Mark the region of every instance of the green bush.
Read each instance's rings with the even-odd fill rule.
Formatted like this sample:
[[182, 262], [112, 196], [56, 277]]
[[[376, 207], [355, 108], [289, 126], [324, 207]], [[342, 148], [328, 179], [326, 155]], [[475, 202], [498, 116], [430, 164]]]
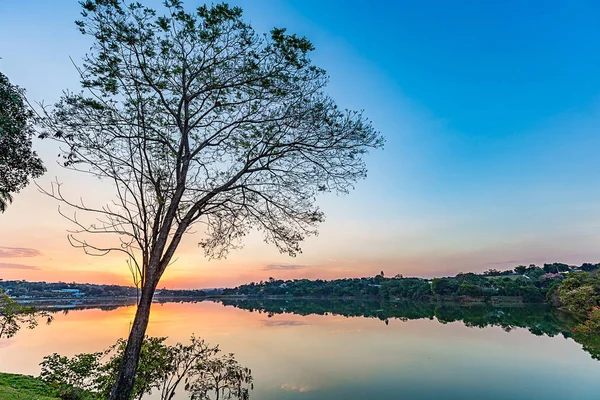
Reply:
[[465, 284], [461, 284], [459, 291], [459, 295], [462, 295], [474, 297], [479, 297], [483, 296], [483, 290], [479, 285], [471, 284], [467, 284], [469, 283]]

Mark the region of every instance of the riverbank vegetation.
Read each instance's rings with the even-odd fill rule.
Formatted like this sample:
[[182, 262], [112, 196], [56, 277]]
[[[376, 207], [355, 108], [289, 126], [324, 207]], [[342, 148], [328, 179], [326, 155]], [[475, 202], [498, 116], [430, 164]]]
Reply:
[[[188, 345], [180, 343], [173, 345], [166, 344], [167, 337], [146, 337], [143, 342], [133, 388], [130, 398], [137, 400], [152, 393], [157, 394], [161, 400], [172, 400], [177, 392], [186, 392], [189, 398], [194, 400], [223, 399], [247, 400], [253, 387], [253, 380], [250, 369], [239, 364], [232, 353], [221, 355], [218, 346], [211, 346], [202, 340], [192, 336]], [[127, 343], [121, 339], [107, 349], [99, 352], [78, 354], [70, 358], [56, 353], [46, 357], [41, 363], [40, 381], [53, 390], [60, 399], [79, 400], [102, 400], [108, 398], [117, 377]]]
[[550, 301], [556, 306], [566, 310], [576, 315], [583, 317], [585, 321], [573, 328], [573, 333], [581, 342], [585, 342], [587, 346], [596, 349], [600, 349], [600, 274], [597, 270], [590, 272], [581, 272], [574, 274], [570, 274], [561, 284], [556, 286], [549, 294]]
[[0, 373], [0, 400], [56, 400], [58, 399], [56, 391], [49, 385], [45, 383], [39, 378], [31, 376], [20, 375], [16, 374]]
[[[218, 346], [211, 346], [199, 338], [192, 337], [188, 344], [168, 345], [165, 337], [146, 337], [143, 345], [131, 399], [140, 399], [151, 393], [156, 393], [161, 400], [172, 400], [177, 392], [186, 392], [189, 398], [195, 400], [206, 400], [216, 398], [235, 400], [247, 400], [253, 387], [253, 380], [250, 369], [239, 364], [233, 354], [221, 354]], [[107, 398], [116, 378], [126, 344], [125, 340], [120, 340], [106, 350], [94, 353], [84, 353], [69, 357], [53, 354], [45, 357], [41, 364], [41, 373], [39, 377], [0, 373], [0, 400], [103, 400]]]
[[[542, 266], [519, 266], [512, 270], [503, 271], [489, 270], [482, 274], [462, 273], [449, 277], [428, 279], [422, 278], [388, 277], [382, 272], [374, 277], [331, 280], [279, 280], [271, 278], [265, 282], [254, 283], [224, 290], [219, 298], [212, 299], [225, 305], [263, 313], [270, 317], [282, 313], [357, 316], [377, 318], [388, 324], [391, 319], [434, 318], [443, 323], [460, 321], [471, 327], [498, 326], [507, 331], [523, 327], [534, 335], [562, 336], [576, 341], [594, 358], [600, 360], [600, 264], [586, 264], [576, 267], [555, 263]], [[168, 345], [165, 338], [145, 338], [141, 353], [141, 361], [136, 372], [132, 399], [153, 392], [160, 393], [163, 400], [170, 400], [177, 387], [185, 387], [191, 399], [206, 399], [211, 391], [224, 389], [223, 380], [233, 379], [237, 384], [227, 383], [232, 398], [246, 399], [252, 387], [251, 371], [239, 365], [232, 355], [217, 357], [218, 349], [192, 337], [190, 345]], [[108, 398], [115, 381], [126, 345], [126, 340], [121, 340], [105, 351], [68, 357], [54, 354], [43, 359], [41, 377], [29, 382], [41, 399], [50, 398], [92, 400]], [[13, 336], [21, 326], [34, 327], [42, 314], [36, 308], [21, 306], [3, 292], [0, 296], [0, 325], [5, 336]], [[0, 389], [0, 400], [3, 392], [10, 398], [29, 400], [28, 389], [20, 389], [17, 383]], [[532, 306], [522, 307], [523, 303], [536, 303]]]
[[20, 305], [0, 289], [0, 339], [5, 338], [9, 338], [13, 336], [24, 326], [30, 329], [32, 329], [36, 327], [41, 319], [46, 318], [47, 323], [52, 322], [52, 317], [50, 313], [46, 311], [41, 311], [34, 307]]
[[[21, 280], [0, 280], [0, 290], [3, 290], [12, 297], [23, 300], [50, 299], [71, 299], [94, 298], [136, 298], [138, 295], [138, 289], [132, 286], [114, 285], [102, 284], [55, 282], [32, 282]], [[175, 290], [163, 288], [156, 291], [155, 298], [195, 297], [200, 297], [217, 294], [217, 290], [199, 290], [195, 289], [183, 290]]]
[[455, 276], [429, 279], [401, 276], [386, 277], [383, 271], [374, 277], [337, 279], [328, 281], [303, 279], [293, 280], [270, 279], [256, 283], [252, 283], [224, 290], [222, 295], [259, 297], [276, 296], [307, 297], [318, 297], [375, 298], [389, 300], [445, 300], [478, 299], [485, 302], [507, 298], [528, 303], [544, 303], [565, 278], [574, 274], [596, 273], [600, 265], [587, 263], [580, 266], [570, 266], [560, 263], [551, 263], [541, 267], [534, 265], [518, 266], [512, 270], [500, 271], [491, 269], [481, 274], [471, 273], [460, 273]]

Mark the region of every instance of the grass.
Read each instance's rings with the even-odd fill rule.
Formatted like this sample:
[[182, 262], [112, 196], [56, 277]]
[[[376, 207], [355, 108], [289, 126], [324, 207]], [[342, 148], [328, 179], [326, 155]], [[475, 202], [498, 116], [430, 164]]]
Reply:
[[37, 378], [29, 376], [19, 375], [14, 374], [0, 373], [0, 400], [58, 400], [54, 395], [54, 390]]
[[0, 386], [0, 400], [56, 400], [59, 398], [45, 396], [33, 393], [23, 390], [14, 389], [10, 387], [6, 386]]

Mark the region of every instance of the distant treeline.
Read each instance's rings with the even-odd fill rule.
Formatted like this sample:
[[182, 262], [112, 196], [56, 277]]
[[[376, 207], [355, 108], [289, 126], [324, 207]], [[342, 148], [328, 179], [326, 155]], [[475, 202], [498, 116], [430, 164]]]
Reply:
[[[116, 285], [105, 285], [81, 283], [70, 283], [60, 282], [56, 283], [19, 281], [4, 281], [0, 279], [0, 289], [15, 298], [38, 298], [93, 297], [111, 298], [118, 297], [136, 297], [137, 291], [136, 287]], [[155, 297], [201, 297], [210, 294], [214, 294], [213, 291], [208, 292], [201, 290], [177, 290], [161, 289], [156, 292]]]
[[[417, 300], [421, 301], [455, 299], [492, 301], [513, 298], [529, 303], [542, 303], [548, 301], [555, 304], [552, 297], [561, 282], [569, 275], [575, 273], [596, 273], [600, 268], [600, 264], [585, 263], [580, 266], [572, 266], [561, 263], [552, 263], [541, 266], [533, 265], [526, 266], [520, 265], [511, 270], [502, 271], [491, 269], [481, 274], [471, 273], [460, 273], [455, 276], [429, 279], [398, 275], [391, 277], [386, 277], [383, 271], [374, 277], [352, 278], [329, 280], [315, 280], [303, 279], [285, 280], [270, 278], [266, 281], [241, 285], [235, 288], [207, 290], [180, 290], [160, 289], [155, 293], [155, 298], [190, 297], [200, 297], [213, 295], [261, 297], [280, 296], [314, 298], [370, 298], [388, 300]], [[137, 291], [135, 287], [128, 286], [68, 283], [61, 282], [55, 283], [19, 281], [4, 281], [0, 279], [0, 288], [12, 297], [21, 298], [67, 298], [74, 297], [95, 298], [136, 297]]]
[[568, 273], [582, 271], [589, 272], [599, 270], [600, 264], [586, 263], [580, 266], [571, 266], [561, 263], [551, 263], [540, 267], [536, 265], [518, 266], [512, 270], [501, 271], [490, 269], [482, 274], [470, 273], [460, 273], [452, 277], [427, 279], [401, 276], [386, 277], [383, 271], [374, 277], [353, 278], [330, 280], [310, 280], [306, 279], [284, 280], [270, 278], [266, 281], [247, 284], [231, 289], [225, 289], [222, 294], [255, 297], [280, 296], [325, 298], [330, 297], [396, 299], [401, 300], [425, 300], [455, 298], [477, 298], [487, 300], [499, 297], [517, 297], [524, 302], [533, 303], [540, 303], [548, 301], [554, 290]]

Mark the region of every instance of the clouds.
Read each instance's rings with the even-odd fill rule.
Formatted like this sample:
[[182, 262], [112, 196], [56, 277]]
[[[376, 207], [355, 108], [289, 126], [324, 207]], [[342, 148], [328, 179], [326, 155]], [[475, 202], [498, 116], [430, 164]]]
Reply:
[[34, 257], [42, 255], [42, 254], [39, 250], [30, 248], [26, 248], [6, 247], [0, 246], [0, 258], [15, 258], [30, 257]]
[[5, 269], [27, 270], [40, 270], [40, 268], [33, 266], [21, 264], [9, 263], [0, 263], [0, 270]]
[[[23, 258], [36, 257], [42, 254], [39, 250], [30, 248], [26, 248], [8, 247], [0, 246], [0, 258]], [[10, 263], [0, 262], [0, 270], [40, 270], [40, 268], [34, 266], [17, 263]]]
[[289, 265], [285, 264], [281, 265], [277, 264], [269, 264], [271, 265], [267, 265], [262, 268], [263, 271], [285, 271], [300, 270], [310, 268], [310, 266], [304, 265]]

